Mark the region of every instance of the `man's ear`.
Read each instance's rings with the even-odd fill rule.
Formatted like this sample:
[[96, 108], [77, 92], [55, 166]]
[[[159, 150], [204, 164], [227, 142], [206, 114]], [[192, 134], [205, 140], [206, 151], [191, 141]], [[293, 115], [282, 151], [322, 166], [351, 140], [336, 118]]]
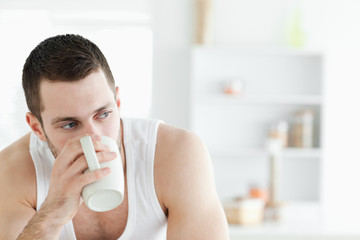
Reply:
[[120, 108], [120, 102], [121, 104], [120, 100], [120, 96], [119, 87], [116, 87], [116, 103], [118, 108]]
[[40, 140], [45, 141], [46, 141], [46, 138], [45, 133], [40, 123], [40, 122], [32, 113], [28, 112], [27, 114], [26, 112], [26, 121], [32, 130], [38, 137]]

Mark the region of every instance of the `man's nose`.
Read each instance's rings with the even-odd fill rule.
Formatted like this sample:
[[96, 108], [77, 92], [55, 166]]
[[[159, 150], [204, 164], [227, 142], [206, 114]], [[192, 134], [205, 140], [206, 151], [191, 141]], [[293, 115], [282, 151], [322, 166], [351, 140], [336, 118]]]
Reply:
[[99, 130], [96, 126], [92, 121], [90, 121], [84, 124], [84, 126], [83, 131], [84, 129], [83, 135], [101, 135]]

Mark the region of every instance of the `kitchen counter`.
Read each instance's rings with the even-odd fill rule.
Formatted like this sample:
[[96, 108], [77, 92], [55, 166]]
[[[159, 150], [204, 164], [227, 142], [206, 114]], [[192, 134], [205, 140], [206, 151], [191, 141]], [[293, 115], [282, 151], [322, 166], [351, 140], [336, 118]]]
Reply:
[[283, 217], [281, 221], [277, 222], [265, 222], [257, 226], [247, 226], [229, 225], [230, 240], [301, 240], [360, 240], [360, 217], [352, 220], [339, 218], [335, 219], [325, 219], [322, 209], [319, 204], [313, 203], [292, 203], [285, 205], [283, 212]]

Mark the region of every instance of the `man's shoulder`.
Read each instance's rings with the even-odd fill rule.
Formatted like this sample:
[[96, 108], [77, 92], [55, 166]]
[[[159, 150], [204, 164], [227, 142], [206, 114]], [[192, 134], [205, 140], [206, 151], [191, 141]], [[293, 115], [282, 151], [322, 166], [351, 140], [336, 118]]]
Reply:
[[175, 147], [180, 145], [189, 147], [189, 145], [195, 147], [199, 145], [203, 145], [203, 141], [202, 140], [199, 136], [192, 132], [188, 130], [169, 125], [162, 123], [160, 123], [158, 129], [158, 138], [157, 142], [161, 144], [171, 145], [166, 148], [167, 150], [171, 150], [172, 148], [171, 146]]
[[170, 174], [175, 178], [174, 174], [181, 179], [184, 177], [183, 174], [188, 174], [189, 172], [202, 167], [211, 165], [210, 156], [207, 148], [203, 140], [196, 134], [188, 130], [160, 123], [158, 131], [157, 143], [155, 157], [155, 168], [161, 168], [163, 176], [167, 176]]
[[10, 145], [1, 151], [0, 154], [1, 169], [8, 168], [12, 168], [17, 165], [21, 163], [23, 164], [27, 162], [28, 162], [29, 158], [31, 161], [31, 157], [29, 152], [29, 148], [30, 134], [27, 134]]
[[[196, 134], [188, 130], [184, 129], [161, 123], [158, 128], [157, 143], [156, 151], [162, 159], [164, 157], [166, 162], [173, 161], [182, 161], [180, 162], [189, 161], [194, 161], [193, 157], [201, 155], [201, 156], [208, 157], [208, 152], [205, 144], [203, 140]], [[174, 162], [170, 163], [173, 164]]]
[[[205, 144], [201, 138], [192, 132], [187, 130], [175, 128], [167, 125], [160, 125], [158, 135], [158, 144], [155, 155], [155, 165], [154, 169], [155, 177], [155, 185], [159, 201], [163, 208], [167, 210], [169, 216], [176, 216], [175, 222], [187, 217], [196, 219], [198, 213], [204, 214], [210, 209], [217, 209], [216, 214], [222, 213], [215, 187], [214, 175], [210, 155]], [[220, 215], [215, 216], [217, 219]]]
[[156, 145], [154, 169], [156, 190], [157, 192], [159, 201], [163, 207], [163, 209], [168, 209], [171, 198], [177, 194], [177, 190], [182, 189], [189, 186], [188, 182], [196, 182], [198, 177], [202, 177], [203, 175], [199, 169], [203, 168], [209, 164], [209, 157], [205, 145], [199, 136], [188, 130], [179, 128], [161, 123], [158, 128], [157, 141]]
[[[19, 194], [24, 194], [29, 195], [33, 197], [33, 193], [35, 188], [34, 184], [36, 181], [35, 169], [29, 152], [29, 148], [30, 134], [27, 134], [4, 149], [0, 153], [0, 186], [4, 191], [8, 190], [8, 194], [13, 194], [16, 192]], [[30, 198], [29, 201], [33, 201]]]

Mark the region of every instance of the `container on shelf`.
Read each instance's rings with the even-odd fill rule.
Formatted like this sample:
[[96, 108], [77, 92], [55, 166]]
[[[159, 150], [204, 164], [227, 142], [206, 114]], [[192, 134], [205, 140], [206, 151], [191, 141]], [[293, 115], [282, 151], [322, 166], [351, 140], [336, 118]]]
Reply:
[[267, 204], [269, 200], [269, 192], [268, 188], [261, 184], [257, 183], [253, 183], [249, 185], [249, 197], [252, 198], [256, 198], [261, 199], [263, 200], [265, 204]]
[[300, 111], [295, 114], [294, 123], [292, 129], [292, 145], [293, 147], [302, 148], [310, 148], [314, 147], [313, 141], [314, 137], [314, 112], [310, 110], [302, 110], [304, 111]]
[[224, 82], [223, 92], [227, 95], [238, 96], [243, 94], [244, 88], [244, 83], [241, 79], [237, 78], [233, 78], [233, 79], [228, 80]]
[[223, 203], [223, 205], [226, 217], [229, 224], [237, 224], [241, 225], [248, 226], [258, 225], [262, 223], [264, 218], [264, 210], [265, 204], [263, 200], [259, 198], [239, 198]]
[[269, 138], [276, 139], [278, 139], [281, 143], [282, 147], [284, 147], [284, 148], [289, 146], [288, 135], [289, 135], [288, 130], [289, 132], [289, 125], [287, 121], [281, 121], [276, 124], [271, 125], [269, 134]]
[[195, 1], [196, 7], [195, 5], [196, 11], [196, 28], [195, 37], [196, 35], [195, 43], [201, 45], [211, 44], [213, 41], [213, 35], [212, 30], [213, 26], [213, 16], [212, 11], [213, 13], [212, 4], [212, 0], [197, 0]]

